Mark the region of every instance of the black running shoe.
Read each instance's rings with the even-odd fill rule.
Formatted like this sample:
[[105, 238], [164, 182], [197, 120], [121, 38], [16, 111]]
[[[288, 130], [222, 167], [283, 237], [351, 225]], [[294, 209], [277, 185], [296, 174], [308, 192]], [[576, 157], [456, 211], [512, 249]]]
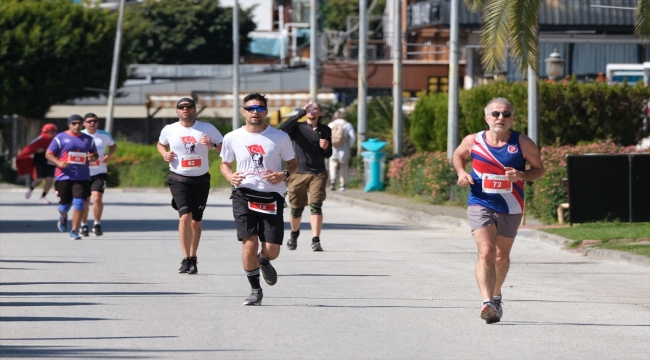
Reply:
[[243, 305], [250, 306], [261, 305], [261, 304], [263, 297], [262, 289], [258, 289], [252, 289], [252, 291], [250, 295], [245, 300], [243, 304]]
[[293, 232], [292, 230], [290, 238], [287, 243], [287, 248], [290, 250], [295, 250], [297, 247], [297, 240], [299, 236], [300, 232], [301, 231]]
[[188, 272], [188, 274], [196, 274], [198, 273], [198, 269], [197, 264], [198, 262], [196, 257], [191, 257], [189, 260], [190, 266]]
[[190, 269], [190, 258], [184, 258], [181, 263], [181, 267], [179, 268], [178, 273], [188, 273]]
[[89, 236], [89, 230], [88, 225], [82, 225], [80, 229], [79, 234], [80, 236], [85, 237]]
[[101, 225], [99, 224], [95, 224], [93, 227], [93, 232], [95, 236], [99, 236], [103, 235], [103, 233], [101, 229]]
[[311, 245], [311, 247], [312, 251], [317, 252], [322, 252], [323, 250], [321, 246], [320, 241], [316, 242], [313, 242]]
[[260, 265], [261, 274], [265, 282], [270, 286], [272, 286], [276, 284], [277, 280], [277, 273], [273, 266], [272, 267], [270, 261], [268, 265]]

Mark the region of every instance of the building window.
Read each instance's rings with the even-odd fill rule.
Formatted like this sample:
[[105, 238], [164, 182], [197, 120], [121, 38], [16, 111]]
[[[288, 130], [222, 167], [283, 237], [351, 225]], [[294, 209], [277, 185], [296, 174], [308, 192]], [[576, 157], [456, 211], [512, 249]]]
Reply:
[[429, 77], [428, 80], [427, 92], [429, 93], [448, 92], [448, 77]]

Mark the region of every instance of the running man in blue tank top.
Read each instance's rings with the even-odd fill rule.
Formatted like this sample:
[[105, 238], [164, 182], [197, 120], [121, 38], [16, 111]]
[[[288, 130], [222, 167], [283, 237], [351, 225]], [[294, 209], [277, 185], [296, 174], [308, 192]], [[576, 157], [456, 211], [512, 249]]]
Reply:
[[[453, 154], [452, 159], [453, 166], [458, 176], [458, 185], [463, 187], [470, 186], [467, 214], [478, 249], [478, 260], [475, 272], [477, 281], [483, 300], [480, 316], [489, 324], [499, 322], [503, 314], [501, 288], [505, 280], [510, 264], [509, 255], [524, 212], [524, 181], [536, 180], [544, 174], [540, 153], [535, 143], [528, 137], [511, 129], [514, 119], [515, 109], [506, 98], [493, 98], [484, 109], [488, 130], [466, 136]], [[467, 158], [472, 157], [472, 169], [471, 174], [466, 171]], [[526, 161], [530, 167], [526, 171]]]

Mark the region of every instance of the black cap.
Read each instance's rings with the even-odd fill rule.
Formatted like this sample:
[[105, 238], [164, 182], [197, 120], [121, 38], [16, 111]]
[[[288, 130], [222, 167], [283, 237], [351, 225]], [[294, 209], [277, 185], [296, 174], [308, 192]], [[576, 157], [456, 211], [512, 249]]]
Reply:
[[177, 102], [177, 106], [182, 103], [184, 102], [188, 102], [195, 106], [194, 100], [190, 98], [186, 97], [185, 97], [183, 98], [182, 98]]
[[70, 116], [67, 121], [67, 124], [69, 124], [76, 121], [82, 122], [83, 120], [83, 119], [80, 115], [76, 114], [74, 114]]

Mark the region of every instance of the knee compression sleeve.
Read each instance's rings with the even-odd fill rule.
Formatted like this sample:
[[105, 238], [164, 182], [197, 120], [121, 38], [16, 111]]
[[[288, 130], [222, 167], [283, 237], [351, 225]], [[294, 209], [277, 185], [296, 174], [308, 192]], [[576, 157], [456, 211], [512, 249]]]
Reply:
[[79, 211], [83, 211], [84, 209], [85, 200], [81, 198], [73, 198], [73, 206], [75, 210]]
[[64, 213], [68, 213], [69, 211], [72, 206], [72, 204], [68, 204], [62, 205], [61, 203], [58, 207], [59, 212]]
[[322, 215], [322, 203], [311, 203], [310, 206], [310, 211], [312, 215]]
[[297, 218], [301, 217], [302, 214], [304, 210], [304, 208], [294, 209], [293, 207], [291, 210], [291, 215], [293, 218]]

